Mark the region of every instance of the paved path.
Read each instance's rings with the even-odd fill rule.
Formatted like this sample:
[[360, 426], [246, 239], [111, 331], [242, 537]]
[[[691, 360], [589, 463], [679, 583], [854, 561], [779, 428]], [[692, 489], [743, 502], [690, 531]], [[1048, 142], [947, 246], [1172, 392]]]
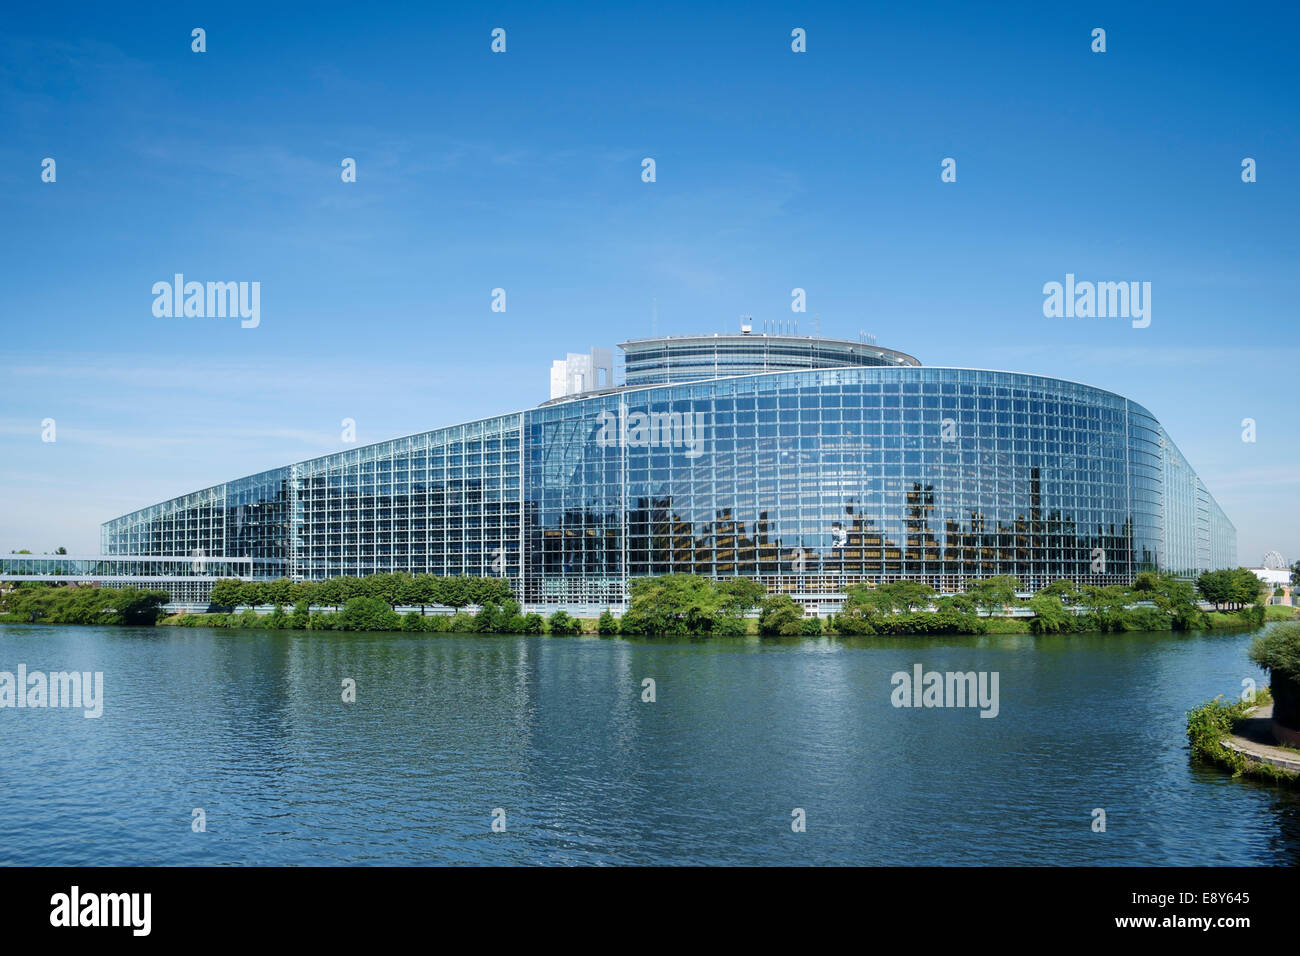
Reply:
[[1279, 747], [1271, 732], [1271, 725], [1273, 704], [1269, 703], [1254, 710], [1248, 718], [1241, 722], [1237, 733], [1228, 736], [1223, 742], [1226, 746], [1252, 759], [1294, 772], [1300, 772], [1300, 751]]

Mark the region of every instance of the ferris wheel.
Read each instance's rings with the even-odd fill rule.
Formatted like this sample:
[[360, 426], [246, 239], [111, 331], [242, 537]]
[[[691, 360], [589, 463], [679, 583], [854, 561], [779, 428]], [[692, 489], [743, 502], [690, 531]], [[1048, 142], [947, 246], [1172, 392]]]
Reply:
[[1263, 568], [1268, 569], [1283, 569], [1287, 567], [1286, 563], [1280, 552], [1273, 550], [1266, 552], [1263, 558]]

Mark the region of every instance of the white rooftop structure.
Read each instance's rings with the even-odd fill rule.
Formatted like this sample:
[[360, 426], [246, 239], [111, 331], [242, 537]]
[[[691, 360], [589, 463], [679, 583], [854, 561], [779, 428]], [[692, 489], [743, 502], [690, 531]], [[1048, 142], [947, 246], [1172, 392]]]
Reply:
[[565, 360], [555, 360], [552, 364], [550, 378], [550, 398], [554, 399], [613, 386], [613, 362], [612, 351], [607, 348], [594, 347], [589, 354], [568, 353]]

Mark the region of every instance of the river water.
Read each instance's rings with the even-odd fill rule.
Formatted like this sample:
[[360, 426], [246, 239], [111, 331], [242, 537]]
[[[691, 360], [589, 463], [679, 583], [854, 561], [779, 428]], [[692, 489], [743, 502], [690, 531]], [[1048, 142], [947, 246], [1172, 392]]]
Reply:
[[[0, 625], [0, 670], [103, 672], [103, 716], [72, 709], [0, 708], [0, 861], [7, 864], [1190, 864], [1300, 863], [1300, 795], [1189, 763], [1184, 712], [1217, 694], [1238, 695], [1244, 678], [1267, 681], [1245, 656], [1251, 634], [759, 640], [620, 639], [328, 633]], [[998, 674], [997, 716], [985, 719], [974, 707], [894, 707], [892, 674], [926, 671]], [[343, 702], [345, 680], [355, 681], [356, 702]], [[1105, 832], [1094, 832], [1094, 810], [1105, 811]], [[644, 702], [645, 678], [654, 680], [654, 702]]]

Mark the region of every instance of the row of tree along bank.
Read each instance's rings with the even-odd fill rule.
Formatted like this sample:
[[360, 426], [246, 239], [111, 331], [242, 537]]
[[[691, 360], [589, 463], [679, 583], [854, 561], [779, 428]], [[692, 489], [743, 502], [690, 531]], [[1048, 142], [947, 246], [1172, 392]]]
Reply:
[[[582, 621], [560, 610], [549, 617], [523, 613], [506, 579], [384, 573], [361, 578], [339, 577], [320, 582], [220, 580], [214, 584], [211, 602], [223, 612], [176, 615], [163, 623], [181, 626], [257, 627], [274, 629], [539, 634], [565, 635], [592, 632], [605, 636], [703, 635], [738, 636], [756, 631], [763, 635], [977, 634], [995, 632], [1067, 633], [1088, 631], [1185, 630], [1224, 625], [1258, 625], [1265, 619], [1264, 586], [1248, 569], [1204, 573], [1195, 584], [1167, 575], [1140, 573], [1132, 586], [1076, 587], [1071, 581], [1057, 581], [1022, 602], [1016, 577], [994, 577], [973, 583], [963, 593], [940, 595], [927, 585], [912, 581], [850, 587], [841, 612], [824, 620], [804, 616], [802, 607], [787, 594], [769, 594], [761, 583], [748, 578], [712, 579], [681, 573], [630, 581], [631, 605], [620, 620], [607, 610], [597, 621]], [[0, 596], [0, 608], [11, 621], [58, 623], [154, 623], [167, 599], [166, 592], [69, 586], [29, 582]], [[1236, 609], [1230, 615], [1204, 613], [1197, 597], [1219, 608]], [[453, 613], [426, 614], [430, 608], [450, 609]], [[1017, 608], [1026, 608], [1033, 616], [1014, 616]], [[419, 608], [401, 615], [398, 607]], [[253, 608], [271, 606], [269, 615]]]

